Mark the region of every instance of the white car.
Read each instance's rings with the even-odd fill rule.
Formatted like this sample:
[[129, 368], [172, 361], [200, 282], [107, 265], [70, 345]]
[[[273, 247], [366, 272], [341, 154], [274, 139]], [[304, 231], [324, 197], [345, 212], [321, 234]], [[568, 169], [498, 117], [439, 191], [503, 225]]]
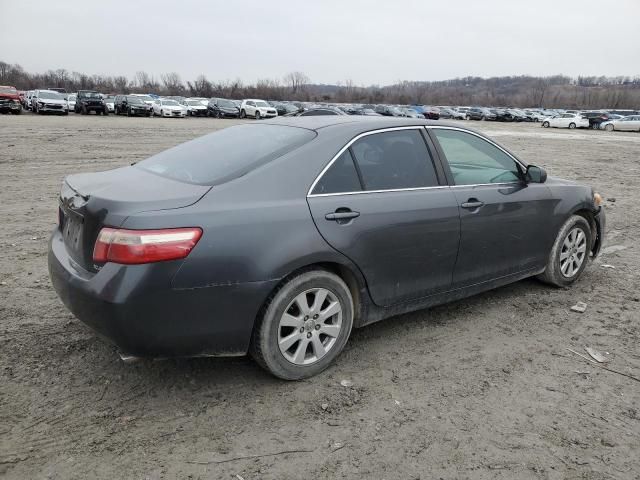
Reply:
[[589, 128], [589, 123], [588, 119], [584, 118], [579, 114], [575, 113], [563, 113], [552, 117], [548, 117], [544, 119], [542, 123], [542, 127], [549, 128], [547, 127], [566, 128], [572, 129], [577, 128]]
[[115, 112], [115, 96], [111, 95], [104, 95], [104, 101], [110, 114]]
[[67, 101], [63, 95], [57, 92], [49, 90], [35, 90], [32, 97], [33, 113], [55, 113], [67, 115], [69, 110]]
[[207, 106], [203, 105], [201, 100], [188, 98], [185, 102], [189, 116], [207, 116], [208, 111]]
[[67, 96], [67, 100], [68, 106], [69, 111], [75, 111], [76, 97], [77, 99], [76, 94], [70, 94]]
[[277, 117], [277, 110], [266, 102], [258, 99], [247, 99], [242, 101], [240, 108], [240, 118], [252, 117], [256, 119], [265, 118]]
[[153, 112], [154, 116], [169, 117], [175, 117], [182, 118], [186, 117], [187, 113], [187, 108], [179, 103], [175, 100], [169, 99], [163, 99], [161, 98], [156, 100], [153, 104]]
[[600, 128], [609, 131], [636, 131], [640, 132], [640, 115], [631, 115], [618, 119], [606, 121], [601, 123]]

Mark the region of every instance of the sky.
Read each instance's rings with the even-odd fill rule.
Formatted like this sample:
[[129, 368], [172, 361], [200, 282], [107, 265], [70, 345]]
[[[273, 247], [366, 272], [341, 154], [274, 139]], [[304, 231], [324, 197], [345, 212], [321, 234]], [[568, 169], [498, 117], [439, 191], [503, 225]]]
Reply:
[[248, 84], [264, 78], [282, 79], [288, 72], [301, 71], [314, 83], [336, 83], [351, 80], [357, 85], [390, 84], [400, 80], [441, 80], [464, 76], [539, 75], [640, 75], [640, 0], [302, 0], [116, 0], [102, 1], [80, 0], [0, 0], [0, 60], [19, 64], [32, 73], [61, 68], [91, 74], [124, 75], [132, 79], [137, 71], [144, 70], [158, 78], [163, 72], [177, 72], [185, 82], [204, 73], [212, 82], [238, 78]]

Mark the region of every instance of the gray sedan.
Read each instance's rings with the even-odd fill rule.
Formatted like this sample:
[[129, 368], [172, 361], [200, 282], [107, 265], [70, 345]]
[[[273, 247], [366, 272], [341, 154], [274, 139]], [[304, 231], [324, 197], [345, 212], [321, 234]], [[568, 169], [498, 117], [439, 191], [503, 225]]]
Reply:
[[352, 329], [395, 315], [459, 299], [532, 276], [562, 288], [576, 281], [603, 242], [605, 216], [600, 197], [590, 187], [550, 177], [542, 168], [526, 164], [495, 142], [469, 129], [416, 119], [319, 116], [306, 118], [288, 118], [229, 127], [161, 153], [132, 166], [99, 173], [74, 174], [65, 178], [60, 197], [59, 224], [52, 234], [49, 253], [50, 278], [60, 298], [77, 317], [116, 344], [125, 357], [252, 355], [260, 365], [282, 379], [301, 379], [321, 372], [341, 353]]

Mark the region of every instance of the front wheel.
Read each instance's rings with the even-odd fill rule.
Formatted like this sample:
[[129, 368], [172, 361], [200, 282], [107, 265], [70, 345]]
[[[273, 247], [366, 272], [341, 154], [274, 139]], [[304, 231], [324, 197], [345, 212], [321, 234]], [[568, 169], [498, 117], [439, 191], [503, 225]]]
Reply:
[[261, 116], [261, 115], [260, 111], [256, 110], [255, 114], [255, 118], [256, 120], [260, 120]]
[[573, 215], [564, 223], [559, 232], [549, 255], [545, 271], [537, 277], [546, 283], [561, 287], [567, 287], [576, 281], [582, 273], [587, 264], [592, 243], [592, 232], [589, 224], [583, 216]]
[[287, 380], [297, 380], [313, 376], [326, 369], [341, 352], [349, 337], [353, 323], [353, 301], [349, 289], [342, 279], [333, 273], [323, 270], [312, 270], [295, 275], [283, 284], [271, 295], [255, 328], [252, 337], [250, 351], [257, 363], [277, 377]]
[[568, 126], [569, 129], [574, 129], [576, 128], [576, 124], [572, 122], [572, 124], [571, 122]]
[[609, 132], [610, 132], [614, 130], [614, 126], [613, 124], [609, 124], [605, 126], [605, 130]]
[[542, 124], [542, 127], [547, 128], [551, 127], [550, 126], [550, 123], [548, 121], [544, 121]]
[[243, 119], [246, 117], [246, 113], [244, 109], [240, 111], [240, 118]]

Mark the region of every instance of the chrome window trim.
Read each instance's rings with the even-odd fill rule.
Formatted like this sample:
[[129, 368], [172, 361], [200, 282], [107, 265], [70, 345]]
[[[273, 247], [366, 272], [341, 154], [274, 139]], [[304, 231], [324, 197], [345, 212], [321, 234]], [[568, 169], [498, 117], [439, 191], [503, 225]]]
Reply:
[[375, 191], [340, 192], [336, 193], [322, 194], [311, 194], [316, 185], [325, 173], [342, 154], [355, 142], [361, 138], [378, 133], [383, 133], [392, 131], [407, 130], [424, 130], [424, 125], [415, 125], [413, 126], [409, 126], [391, 127], [364, 132], [356, 136], [345, 145], [339, 151], [321, 171], [317, 176], [308, 191], [307, 197], [339, 195], [363, 193], [377, 193], [391, 191], [396, 191], [413, 190], [435, 188], [440, 188], [445, 186], [422, 187], [402, 189], [379, 190]]
[[421, 126], [409, 126], [393, 127], [364, 132], [356, 136], [343, 147], [339, 151], [323, 169], [318, 175], [312, 184], [307, 194], [307, 198], [365, 194], [395, 192], [428, 190], [452, 188], [464, 188], [484, 186], [501, 186], [519, 185], [521, 182], [509, 182], [476, 184], [454, 185], [444, 185], [425, 187], [418, 187], [398, 189], [374, 190], [366, 190], [351, 192], [342, 192], [315, 194], [311, 193], [320, 179], [332, 165], [353, 143], [359, 139], [369, 135], [391, 131], [417, 129], [442, 129], [455, 130], [474, 135], [486, 141], [500, 150], [513, 160], [526, 171], [526, 166], [510, 153], [496, 143], [481, 135], [463, 128], [446, 126], [432, 125], [423, 125]]

